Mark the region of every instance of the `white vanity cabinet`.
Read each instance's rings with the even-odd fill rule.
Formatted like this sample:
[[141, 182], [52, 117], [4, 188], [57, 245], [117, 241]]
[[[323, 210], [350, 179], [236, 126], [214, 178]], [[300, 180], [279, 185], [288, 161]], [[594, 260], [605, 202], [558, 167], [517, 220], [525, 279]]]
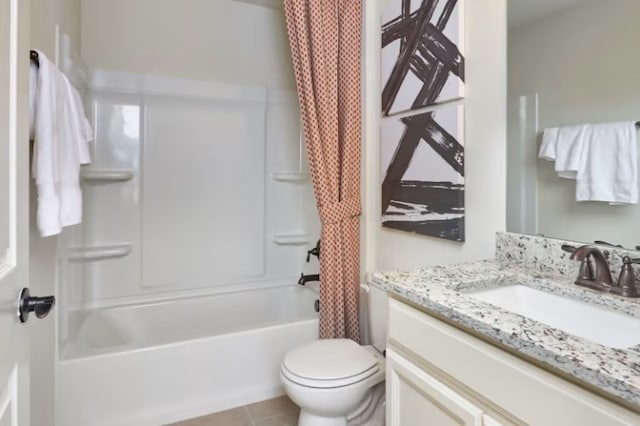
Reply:
[[538, 367], [398, 300], [390, 298], [389, 315], [389, 339], [387, 353], [387, 426], [433, 426], [459, 425], [490, 426], [505, 425], [579, 425], [583, 426], [640, 425], [640, 415]]

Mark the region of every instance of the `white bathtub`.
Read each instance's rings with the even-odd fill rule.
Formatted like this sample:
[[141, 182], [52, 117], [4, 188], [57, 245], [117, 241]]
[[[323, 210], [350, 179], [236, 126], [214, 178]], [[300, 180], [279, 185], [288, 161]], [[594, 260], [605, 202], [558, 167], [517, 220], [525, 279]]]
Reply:
[[312, 307], [317, 295], [304, 287], [289, 286], [275, 288], [96, 310], [88, 314], [75, 339], [69, 345], [56, 368], [56, 426], [127, 425], [158, 425], [215, 412], [278, 396], [283, 393], [279, 381], [279, 365], [284, 355], [289, 349], [317, 338], [317, 315]]

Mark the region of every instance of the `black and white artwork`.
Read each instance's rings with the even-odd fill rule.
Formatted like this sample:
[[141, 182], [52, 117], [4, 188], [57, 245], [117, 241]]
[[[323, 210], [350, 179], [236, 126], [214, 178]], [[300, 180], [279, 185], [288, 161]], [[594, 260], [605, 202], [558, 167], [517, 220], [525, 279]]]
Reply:
[[382, 94], [382, 114], [387, 115], [412, 110], [456, 99], [462, 98], [464, 93], [463, 16], [463, 0], [391, 0], [383, 11], [381, 76]]
[[384, 180], [382, 186], [382, 223], [385, 227], [463, 242], [465, 238], [463, 117], [464, 110], [462, 105], [450, 104], [435, 110], [406, 117], [385, 119], [382, 123], [382, 147], [381, 156]]

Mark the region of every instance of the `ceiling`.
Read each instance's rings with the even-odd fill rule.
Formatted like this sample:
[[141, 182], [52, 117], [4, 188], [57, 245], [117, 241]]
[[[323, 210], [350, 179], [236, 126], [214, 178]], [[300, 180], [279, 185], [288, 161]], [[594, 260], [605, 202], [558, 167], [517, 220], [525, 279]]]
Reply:
[[594, 0], [508, 0], [508, 24], [509, 28], [514, 28], [524, 24], [554, 13], [589, 2]]

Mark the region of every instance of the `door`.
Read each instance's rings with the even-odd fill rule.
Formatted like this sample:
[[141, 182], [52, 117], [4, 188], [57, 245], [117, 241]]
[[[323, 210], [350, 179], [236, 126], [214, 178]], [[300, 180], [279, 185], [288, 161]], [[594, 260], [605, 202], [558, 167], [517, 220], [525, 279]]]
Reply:
[[0, 0], [0, 426], [29, 426], [28, 351], [28, 336], [26, 326], [20, 323], [17, 316], [18, 298], [21, 288], [26, 286], [28, 281], [28, 181], [29, 177], [28, 96], [29, 87], [28, 0]]

